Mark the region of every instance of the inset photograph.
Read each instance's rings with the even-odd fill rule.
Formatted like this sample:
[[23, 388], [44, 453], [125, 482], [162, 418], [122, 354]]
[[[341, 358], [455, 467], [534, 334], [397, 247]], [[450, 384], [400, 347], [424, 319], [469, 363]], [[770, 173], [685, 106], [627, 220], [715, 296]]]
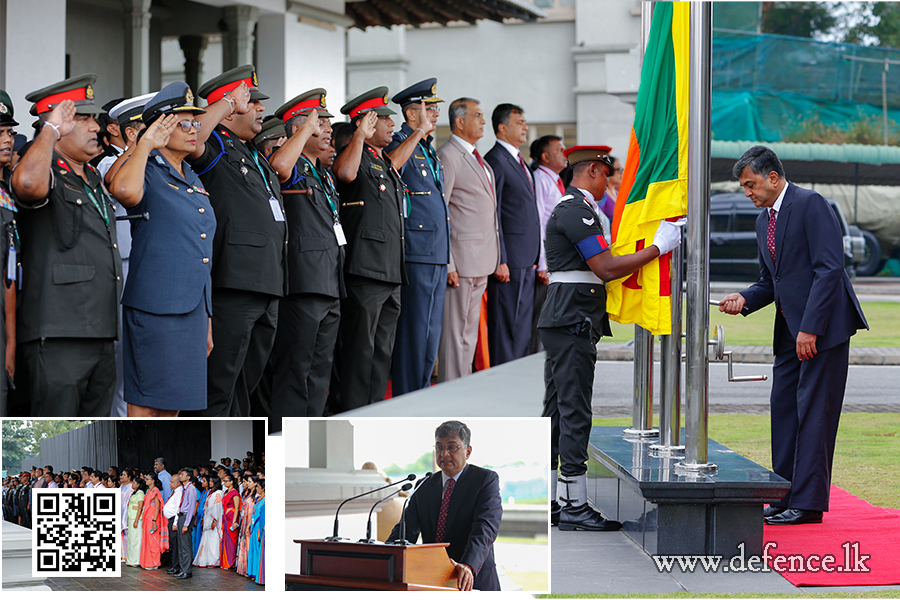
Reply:
[[287, 590], [466, 590], [546, 592], [550, 591], [549, 490], [550, 421], [543, 418], [452, 418], [440, 419], [285, 419], [285, 586]]
[[3, 589], [69, 591], [227, 591], [255, 591], [265, 589], [265, 458], [266, 426], [265, 419], [181, 419], [157, 420], [3, 420]]

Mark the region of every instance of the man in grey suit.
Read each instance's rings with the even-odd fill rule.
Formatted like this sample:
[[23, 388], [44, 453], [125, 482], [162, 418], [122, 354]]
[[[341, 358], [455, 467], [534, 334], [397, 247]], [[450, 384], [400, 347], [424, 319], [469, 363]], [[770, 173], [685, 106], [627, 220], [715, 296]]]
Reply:
[[445, 197], [448, 203], [451, 231], [448, 279], [438, 365], [438, 381], [444, 381], [460, 377], [471, 373], [477, 338], [482, 296], [487, 286], [488, 276], [496, 272], [500, 265], [500, 249], [494, 173], [475, 147], [475, 143], [484, 135], [485, 118], [478, 101], [471, 98], [460, 98], [451, 103], [448, 111], [452, 136], [437, 152], [444, 168]]

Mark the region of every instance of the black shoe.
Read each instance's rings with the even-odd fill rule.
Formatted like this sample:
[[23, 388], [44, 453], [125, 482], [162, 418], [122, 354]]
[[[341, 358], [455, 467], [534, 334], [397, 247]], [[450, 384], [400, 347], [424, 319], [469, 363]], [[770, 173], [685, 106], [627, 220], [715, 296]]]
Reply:
[[180, 573], [175, 577], [178, 579], [185, 579], [192, 578], [192, 574], [188, 573], [182, 573], [184, 572]]
[[556, 501], [552, 501], [550, 505], [550, 512], [551, 526], [557, 526], [559, 522], [560, 518], [561, 507]]
[[764, 518], [769, 518], [784, 512], [788, 509], [784, 507], [779, 507], [770, 505], [765, 507], [763, 512]]
[[586, 503], [576, 507], [568, 506], [561, 510], [558, 526], [560, 531], [572, 531], [576, 530], [593, 531], [616, 531], [622, 529], [622, 524], [616, 521], [608, 520], [604, 518], [600, 512], [594, 510]]
[[765, 524], [776, 525], [791, 525], [815, 523], [822, 523], [823, 511], [817, 511], [798, 509], [788, 509], [783, 512], [774, 516], [765, 519]]
[[180, 569], [174, 568], [175, 567], [168, 569], [166, 572], [167, 574], [176, 575], [181, 572]]

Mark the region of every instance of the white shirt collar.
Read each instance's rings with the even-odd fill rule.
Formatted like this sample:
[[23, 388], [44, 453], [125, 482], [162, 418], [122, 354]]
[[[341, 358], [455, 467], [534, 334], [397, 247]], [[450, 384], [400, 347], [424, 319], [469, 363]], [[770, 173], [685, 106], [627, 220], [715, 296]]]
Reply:
[[581, 188], [577, 188], [578, 190], [582, 192], [587, 199], [592, 202], [596, 202], [593, 196], [590, 192], [586, 190]]
[[496, 141], [510, 153], [517, 162], [520, 154], [519, 150], [511, 144], [503, 140], [497, 139]]
[[539, 169], [542, 170], [548, 174], [553, 180], [554, 181], [559, 178], [559, 174], [555, 173], [555, 172], [544, 165], [539, 165]]
[[775, 211], [777, 216], [780, 211], [781, 206], [785, 196], [790, 182], [785, 181], [785, 184], [779, 196], [776, 201], [772, 207]]
[[475, 149], [475, 145], [472, 144], [460, 137], [455, 134], [451, 134], [451, 138], [455, 138], [463, 147], [465, 149], [471, 154]]

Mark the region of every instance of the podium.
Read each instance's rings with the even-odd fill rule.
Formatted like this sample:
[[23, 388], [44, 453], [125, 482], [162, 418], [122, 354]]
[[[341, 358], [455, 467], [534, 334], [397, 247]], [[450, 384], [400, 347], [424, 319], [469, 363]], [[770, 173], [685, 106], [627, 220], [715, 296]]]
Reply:
[[447, 543], [440, 543], [404, 546], [327, 541], [323, 540], [293, 540], [301, 545], [300, 574], [286, 574], [285, 579], [289, 589], [302, 590], [457, 591], [455, 569], [446, 553]]

